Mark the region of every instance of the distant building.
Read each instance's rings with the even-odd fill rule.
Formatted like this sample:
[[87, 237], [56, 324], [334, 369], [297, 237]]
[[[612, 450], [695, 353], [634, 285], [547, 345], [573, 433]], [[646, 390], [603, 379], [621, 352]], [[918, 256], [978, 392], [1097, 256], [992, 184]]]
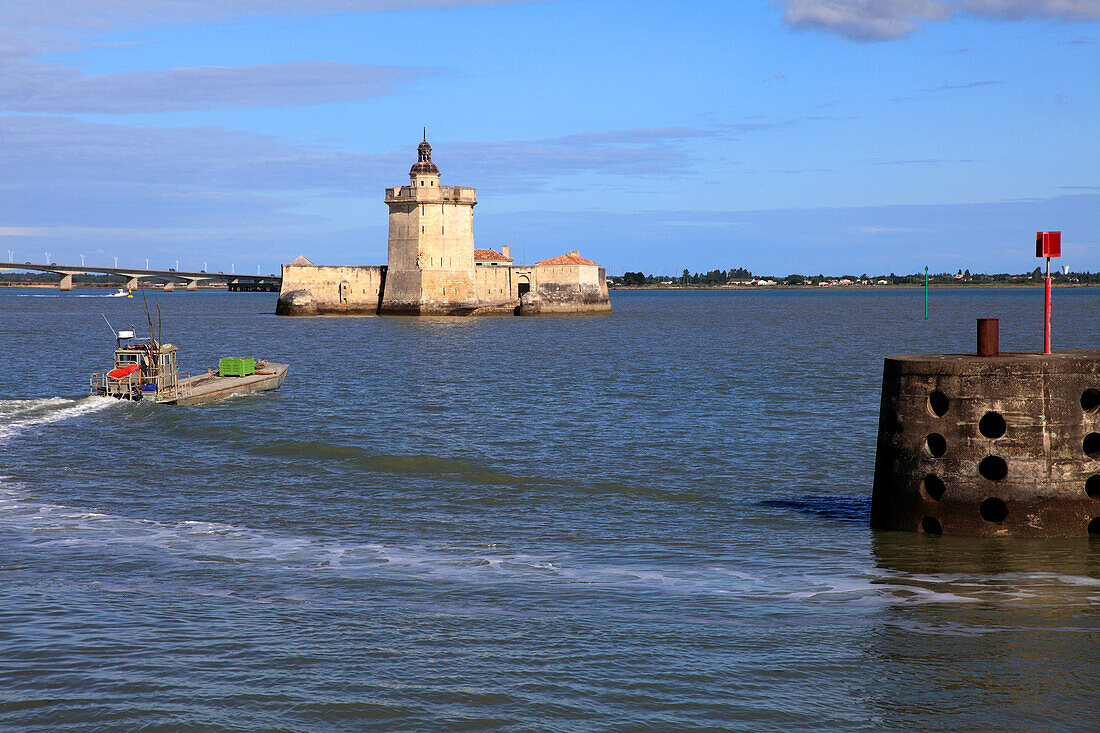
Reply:
[[610, 313], [611, 309], [606, 280], [606, 269], [583, 257], [576, 251], [529, 266], [515, 265], [505, 245], [502, 251], [475, 248], [472, 229], [473, 210], [478, 201], [473, 187], [441, 185], [439, 168], [431, 161], [432, 148], [425, 139], [418, 147], [418, 159], [410, 170], [410, 184], [386, 189], [385, 201], [389, 209], [388, 264], [383, 266], [316, 266], [303, 257], [283, 266], [282, 288], [276, 311], [279, 315], [450, 315]]

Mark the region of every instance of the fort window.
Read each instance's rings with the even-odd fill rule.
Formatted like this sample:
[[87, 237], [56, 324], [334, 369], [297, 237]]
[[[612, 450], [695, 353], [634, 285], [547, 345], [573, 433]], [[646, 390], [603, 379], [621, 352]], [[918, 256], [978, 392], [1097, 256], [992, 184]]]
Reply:
[[1100, 517], [1094, 518], [1089, 522], [1087, 529], [1089, 535], [1100, 535]]
[[929, 394], [928, 403], [929, 412], [938, 417], [943, 417], [947, 412], [949, 408], [949, 401], [946, 395], [938, 390], [936, 390]]
[[423, 187], [424, 185], [424, 181], [420, 181], [420, 186]]

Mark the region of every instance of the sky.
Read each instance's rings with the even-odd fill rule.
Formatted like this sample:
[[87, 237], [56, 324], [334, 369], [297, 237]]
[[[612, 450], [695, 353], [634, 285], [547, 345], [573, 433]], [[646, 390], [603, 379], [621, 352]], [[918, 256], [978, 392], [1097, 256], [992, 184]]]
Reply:
[[1063, 263], [1075, 271], [1100, 271], [1100, 0], [742, 0], [738, 2], [434, 0], [49, 0], [6, 0], [0, 7], [0, 252], [2, 260], [94, 264], [143, 266], [272, 273], [299, 254], [323, 264], [385, 264], [387, 219], [383, 188], [405, 184], [425, 126], [444, 184], [477, 187], [474, 231], [478, 247], [510, 245], [516, 259], [530, 262], [576, 249], [615, 272], [673, 273], [742, 267], [773, 275], [932, 272], [1021, 272], [1035, 269], [1034, 232], [1062, 230]]

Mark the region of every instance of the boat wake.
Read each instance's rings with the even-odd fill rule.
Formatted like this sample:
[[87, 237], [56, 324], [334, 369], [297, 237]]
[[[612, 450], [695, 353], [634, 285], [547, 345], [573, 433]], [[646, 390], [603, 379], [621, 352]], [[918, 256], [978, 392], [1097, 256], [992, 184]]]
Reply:
[[78, 399], [52, 397], [37, 399], [15, 400], [0, 400], [0, 444], [17, 435], [32, 431], [41, 426], [100, 411], [120, 403], [116, 400], [105, 397], [89, 397]]
[[709, 563], [670, 562], [666, 565], [632, 561], [592, 563], [568, 553], [552, 555], [527, 554], [491, 544], [462, 545], [411, 542], [403, 546], [382, 542], [343, 542], [335, 538], [284, 535], [220, 522], [139, 519], [38, 501], [24, 493], [23, 487], [0, 478], [0, 534], [18, 537], [21, 545], [42, 553], [55, 549], [64, 554], [87, 552], [124, 559], [151, 550], [190, 573], [197, 567], [232, 568], [232, 572], [308, 573], [311, 582], [325, 578], [375, 581], [384, 577], [425, 582], [452, 582], [491, 585], [529, 583], [598, 592], [601, 588], [676, 596], [708, 597], [717, 602], [753, 600], [802, 604], [860, 604], [900, 606], [999, 602], [1086, 608], [1100, 600], [1100, 580], [1085, 576], [1045, 572], [919, 574], [865, 567], [853, 559], [852, 567], [838, 567], [829, 573], [803, 574]]

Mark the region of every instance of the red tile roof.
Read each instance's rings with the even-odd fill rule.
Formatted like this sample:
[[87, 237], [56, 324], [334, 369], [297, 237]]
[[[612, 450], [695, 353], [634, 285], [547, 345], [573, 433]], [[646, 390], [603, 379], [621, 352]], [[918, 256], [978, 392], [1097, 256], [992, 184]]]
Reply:
[[580, 256], [573, 252], [569, 252], [571, 253], [538, 262], [537, 265], [598, 265], [598, 263]]
[[492, 249], [474, 249], [474, 261], [501, 261], [512, 262], [513, 258], [503, 255], [503, 254]]

